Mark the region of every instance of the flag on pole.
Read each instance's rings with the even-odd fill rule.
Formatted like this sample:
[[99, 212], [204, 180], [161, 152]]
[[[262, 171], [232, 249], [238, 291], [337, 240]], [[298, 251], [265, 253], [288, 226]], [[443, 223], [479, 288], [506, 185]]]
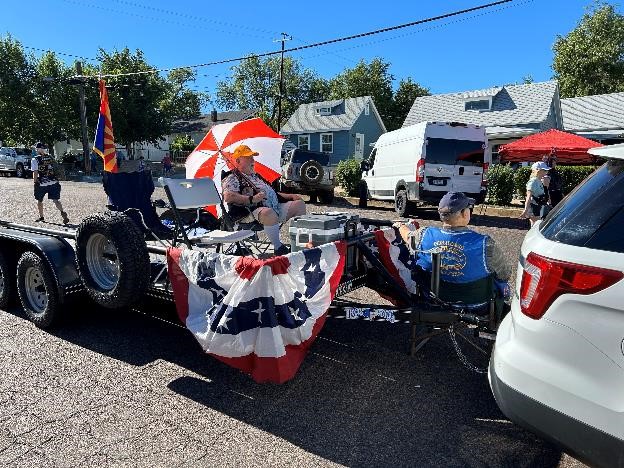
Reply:
[[205, 352], [225, 363], [249, 374], [258, 382], [283, 383], [293, 377], [323, 325], [343, 272], [346, 254], [346, 244], [341, 241], [268, 259], [255, 259], [251, 257], [239, 257], [188, 249], [170, 248], [167, 253], [168, 261], [168, 273], [172, 284], [175, 303], [180, 319], [193, 334]]
[[117, 161], [109, 103], [108, 96], [104, 80], [99, 80], [99, 87], [101, 100], [98, 123], [97, 125], [93, 150], [96, 153], [104, 160], [104, 171], [109, 172], [117, 172]]

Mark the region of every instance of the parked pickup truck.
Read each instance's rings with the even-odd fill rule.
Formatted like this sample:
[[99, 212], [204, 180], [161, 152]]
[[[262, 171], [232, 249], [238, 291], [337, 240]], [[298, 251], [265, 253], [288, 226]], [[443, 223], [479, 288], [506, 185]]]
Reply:
[[0, 172], [7, 172], [15, 175], [20, 178], [26, 177], [30, 172], [30, 167], [32, 155], [31, 150], [27, 148], [22, 148], [0, 147]]
[[334, 195], [334, 167], [330, 166], [329, 155], [325, 153], [298, 149], [293, 149], [285, 154], [282, 159], [282, 177], [280, 181], [280, 191], [287, 192], [305, 194], [309, 195], [312, 202], [316, 202], [317, 197], [321, 203], [332, 203]]

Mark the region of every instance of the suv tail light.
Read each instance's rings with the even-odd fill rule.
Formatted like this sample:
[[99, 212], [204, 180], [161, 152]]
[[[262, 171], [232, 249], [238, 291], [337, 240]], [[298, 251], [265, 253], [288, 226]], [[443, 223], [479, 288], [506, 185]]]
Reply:
[[482, 165], [482, 177], [481, 186], [483, 187], [487, 187], [488, 182], [487, 181], [487, 172], [489, 168], [489, 163], [485, 162]]
[[425, 169], [425, 160], [421, 158], [418, 162], [416, 168], [416, 182], [420, 183], [424, 183]]
[[520, 287], [520, 307], [523, 314], [534, 319], [540, 319], [552, 303], [560, 296], [564, 294], [574, 294], [587, 295], [595, 293], [607, 288], [624, 278], [624, 272], [588, 266], [546, 258], [531, 252], [526, 259]]

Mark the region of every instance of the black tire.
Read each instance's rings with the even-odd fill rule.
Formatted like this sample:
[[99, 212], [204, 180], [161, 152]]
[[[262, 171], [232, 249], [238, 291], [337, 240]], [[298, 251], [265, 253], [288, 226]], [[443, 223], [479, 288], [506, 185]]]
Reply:
[[334, 194], [333, 190], [329, 191], [330, 190], [326, 190], [322, 191], [318, 191], [318, 197], [321, 203], [328, 204], [332, 203], [334, 199]]
[[97, 304], [107, 308], [122, 308], [134, 304], [142, 298], [150, 283], [150, 260], [143, 234], [136, 224], [125, 214], [117, 212], [95, 213], [84, 219], [79, 226], [76, 235], [76, 251], [78, 270], [87, 292]]
[[0, 251], [0, 309], [6, 310], [5, 309], [12, 299], [14, 292], [15, 285], [13, 280], [14, 276], [14, 272], [10, 270], [9, 265], [4, 254]]
[[366, 182], [362, 180], [359, 184], [358, 188], [359, 196], [359, 207], [362, 208], [367, 208], [369, 195], [368, 192], [368, 188]]
[[300, 170], [300, 176], [302, 180], [306, 183], [311, 185], [315, 185], [319, 184], [322, 180], [324, 176], [324, 170], [321, 164], [314, 160], [308, 160], [301, 165]]
[[46, 261], [36, 253], [28, 251], [22, 254], [17, 264], [17, 287], [19, 298], [27, 318], [39, 328], [49, 328], [57, 321], [60, 314], [60, 300], [57, 282]]
[[401, 189], [397, 191], [395, 198], [395, 210], [398, 215], [402, 217], [405, 217], [411, 214], [413, 210], [413, 205], [408, 200], [407, 193], [405, 189]]
[[16, 166], [16, 177], [20, 178], [24, 178], [25, 177], [25, 173], [24, 169], [23, 164], [19, 163]]
[[309, 202], [312, 203], [318, 203], [318, 192], [310, 192], [309, 195]]

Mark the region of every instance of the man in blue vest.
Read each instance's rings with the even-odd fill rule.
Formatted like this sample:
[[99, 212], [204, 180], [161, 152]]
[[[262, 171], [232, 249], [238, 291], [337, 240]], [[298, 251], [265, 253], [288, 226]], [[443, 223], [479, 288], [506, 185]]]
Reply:
[[[410, 232], [409, 225], [397, 224], [401, 236], [414, 253], [417, 267], [426, 272], [431, 272], [432, 268], [430, 251], [435, 249], [441, 252], [441, 282], [458, 284], [474, 284], [493, 275], [493, 282], [501, 297], [510, 296], [509, 279], [512, 271], [507, 263], [501, 250], [489, 236], [478, 233], [468, 228], [471, 216], [471, 209], [476, 201], [460, 192], [449, 192], [440, 201], [438, 208], [443, 227], [426, 227]], [[482, 304], [472, 304], [468, 301], [469, 305], [477, 306]]]

